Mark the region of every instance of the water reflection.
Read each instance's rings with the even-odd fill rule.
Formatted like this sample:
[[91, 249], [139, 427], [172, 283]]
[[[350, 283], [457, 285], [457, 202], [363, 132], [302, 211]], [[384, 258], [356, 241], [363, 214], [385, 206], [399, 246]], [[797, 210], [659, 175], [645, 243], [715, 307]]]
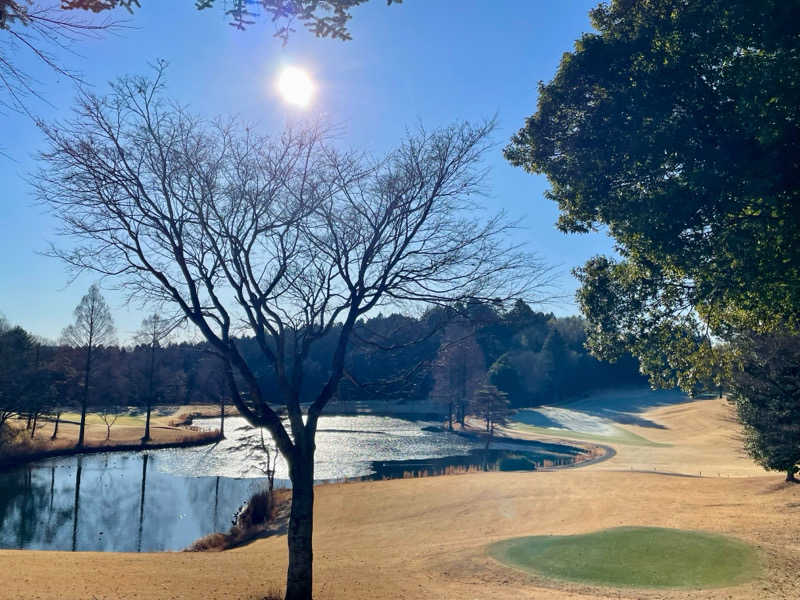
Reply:
[[149, 467], [158, 464], [160, 457], [148, 454], [107, 454], [55, 459], [0, 474], [0, 547], [26, 549], [145, 551], [180, 550], [198, 538], [221, 528], [227, 528], [226, 521], [236, 510], [263, 482], [257, 479], [234, 479], [223, 477], [180, 477]]
[[[180, 550], [208, 533], [227, 529], [236, 509], [264, 483], [260, 433], [240, 418], [227, 418], [226, 423], [227, 438], [216, 445], [204, 447], [65, 457], [47, 460], [0, 474], [0, 547], [34, 549], [140, 551]], [[396, 477], [408, 471], [441, 472], [452, 466], [468, 467], [486, 462], [480, 441], [428, 426], [434, 424], [372, 415], [322, 417], [318, 431], [315, 471], [317, 481], [359, 477]], [[509, 443], [496, 441], [491, 459], [495, 462], [503, 457], [497, 451], [527, 452], [539, 463], [570, 461], [579, 449], [555, 444]], [[275, 485], [289, 484], [285, 464], [278, 461]], [[208, 419], [194, 423], [216, 429], [219, 421]]]

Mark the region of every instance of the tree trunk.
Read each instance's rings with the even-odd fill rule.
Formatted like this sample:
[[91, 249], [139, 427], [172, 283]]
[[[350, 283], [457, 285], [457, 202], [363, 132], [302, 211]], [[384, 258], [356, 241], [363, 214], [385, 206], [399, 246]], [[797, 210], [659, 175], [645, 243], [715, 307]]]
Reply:
[[796, 483], [800, 483], [800, 479], [799, 481], [796, 477], [795, 474], [797, 472], [797, 468], [798, 467], [794, 466], [787, 470], [786, 481], [789, 482]]
[[54, 430], [52, 436], [51, 435], [51, 440], [55, 440], [57, 437], [58, 429], [60, 420], [60, 416], [61, 412], [57, 413], [55, 422], [54, 426]]
[[225, 437], [224, 429], [225, 413], [225, 397], [223, 392], [220, 399], [220, 409], [221, 413], [220, 418], [219, 439], [224, 439]]
[[91, 369], [92, 347], [91, 338], [87, 350], [87, 358], [85, 370], [84, 385], [84, 391], [81, 404], [81, 416], [79, 432], [79, 436], [77, 444], [79, 446], [83, 446], [84, 440], [85, 425], [89, 393], [90, 373]]
[[36, 429], [37, 427], [38, 417], [38, 413], [36, 413], [33, 418], [31, 433], [30, 437], [31, 437], [32, 440], [35, 436]]
[[144, 442], [150, 441], [150, 421], [153, 397], [154, 395], [154, 372], [155, 342], [152, 342], [150, 350], [149, 383], [148, 384], [147, 411], [146, 418], [145, 431], [141, 441]]
[[450, 431], [453, 431], [453, 421], [454, 403], [451, 399], [448, 404], [448, 427]]
[[146, 412], [146, 416], [145, 431], [141, 441], [144, 442], [150, 441], [150, 421], [152, 404], [150, 399], [148, 399]]
[[291, 468], [290, 473], [292, 484], [292, 500], [288, 534], [289, 564], [288, 568], [285, 600], [311, 600], [313, 579], [312, 564], [313, 558], [312, 545], [314, 492], [313, 487], [313, 451], [310, 458], [297, 458]]

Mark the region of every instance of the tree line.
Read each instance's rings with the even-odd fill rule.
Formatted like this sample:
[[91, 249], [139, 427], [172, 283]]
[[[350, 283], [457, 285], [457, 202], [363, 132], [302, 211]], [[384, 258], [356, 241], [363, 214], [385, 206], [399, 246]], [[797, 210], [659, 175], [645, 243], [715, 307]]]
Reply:
[[3, 429], [12, 417], [22, 418], [32, 438], [42, 417], [54, 423], [51, 439], [57, 439], [62, 413], [75, 411], [80, 414], [78, 445], [83, 445], [87, 411], [98, 413], [105, 422], [108, 436], [118, 416], [135, 406], [147, 414], [142, 440], [149, 441], [150, 411], [155, 404], [219, 403], [224, 387], [219, 360], [198, 344], [183, 342], [174, 343], [153, 334], [153, 323], [165, 322], [157, 314], [145, 318], [134, 342], [127, 346], [117, 344], [113, 336], [113, 326], [108, 308], [97, 287], [93, 285], [76, 310], [76, 322], [65, 328], [59, 344], [39, 338], [19, 326], [14, 326], [0, 318], [0, 443], [8, 436]]
[[[478, 400], [492, 393], [514, 408], [555, 402], [605, 387], [644, 383], [635, 360], [629, 357], [617, 363], [603, 363], [590, 356], [583, 346], [586, 339], [585, 322], [579, 317], [558, 318], [551, 314], [535, 311], [520, 300], [509, 310], [485, 304], [459, 307], [458, 312], [434, 306], [418, 317], [396, 314], [378, 315], [358, 321], [353, 332], [356, 339], [345, 359], [346, 377], [341, 381], [336, 396], [338, 400], [374, 402], [378, 408], [381, 401], [432, 399], [449, 407], [449, 425], [464, 421], [467, 414], [487, 414]], [[77, 411], [85, 424], [86, 411], [101, 414], [110, 430], [116, 416], [135, 406], [147, 416], [142, 441], [150, 440], [150, 414], [154, 405], [212, 404], [231, 402], [224, 362], [206, 342], [178, 341], [182, 331], [175, 322], [156, 313], [146, 317], [130, 345], [118, 345], [115, 339], [111, 314], [97, 286], [92, 286], [75, 311], [75, 322], [64, 329], [60, 343], [48, 342], [4, 321], [0, 327], [0, 425], [13, 416], [23, 417], [32, 436], [42, 416], [54, 422], [53, 440], [57, 437], [61, 413]], [[334, 350], [338, 326], [316, 346], [305, 361], [306, 384], [300, 400], [307, 403], [327, 375], [325, 366]], [[259, 359], [257, 343], [251, 336], [235, 341], [263, 389], [277, 389], [274, 372]], [[391, 339], [396, 348], [382, 352], [381, 344]]]

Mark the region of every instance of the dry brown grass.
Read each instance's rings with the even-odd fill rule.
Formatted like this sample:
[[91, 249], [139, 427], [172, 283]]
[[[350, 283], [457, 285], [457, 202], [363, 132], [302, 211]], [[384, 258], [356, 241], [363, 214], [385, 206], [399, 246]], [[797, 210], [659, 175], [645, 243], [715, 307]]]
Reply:
[[291, 500], [291, 490], [279, 489], [271, 493], [266, 490], [255, 493], [238, 516], [235, 523], [227, 533], [218, 532], [207, 535], [191, 544], [185, 551], [192, 552], [217, 552], [234, 548], [241, 546], [258, 538], [283, 532], [288, 518], [288, 511]]
[[[325, 485], [316, 488], [315, 538], [315, 592], [317, 599], [370, 600], [378, 598], [595, 600], [602, 598], [634, 600], [797, 599], [800, 545], [795, 524], [800, 520], [800, 487], [782, 484], [783, 476], [756, 471], [757, 477], [683, 477], [629, 470], [642, 459], [634, 447], [606, 462], [584, 468], [551, 471], [473, 473], [456, 476]], [[551, 581], [503, 567], [487, 556], [486, 545], [513, 536], [584, 533], [623, 525], [663, 527], [710, 531], [738, 537], [757, 546], [765, 565], [764, 575], [752, 584], [716, 590], [656, 590], [612, 589]], [[285, 578], [287, 555], [285, 536], [274, 536], [225, 552], [139, 554], [0, 551], [0, 564], [7, 573], [0, 598], [82, 600], [94, 597], [106, 600], [138, 598], [180, 600], [255, 600]], [[735, 424], [718, 419], [720, 407], [703, 401], [645, 415], [664, 426], [657, 441], [678, 440], [686, 446], [660, 458], [676, 465], [694, 455], [697, 465], [716, 458], [702, 454], [713, 439], [725, 446], [714, 452], [735, 454], [739, 447], [726, 436], [735, 433]]]
[[[143, 427], [126, 425], [112, 427], [110, 437], [106, 440], [107, 430], [105, 424], [87, 423], [85, 430], [84, 450], [88, 452], [126, 450], [153, 447], [176, 446], [212, 443], [218, 439], [218, 431], [204, 431], [197, 428], [173, 427], [161, 424], [159, 420], [154, 418], [151, 423], [150, 434], [151, 438], [148, 443], [142, 444]], [[58, 435], [55, 440], [51, 439], [54, 428], [54, 422], [40, 422], [32, 439], [29, 430], [25, 430], [23, 420], [13, 420], [8, 423], [13, 433], [9, 442], [0, 446], [0, 465], [13, 465], [51, 455], [70, 454], [82, 451], [76, 447], [80, 427], [76, 423], [60, 422], [58, 430]]]
[[[195, 418], [214, 418], [220, 416], [220, 409], [219, 405], [182, 405], [170, 416], [165, 418], [170, 426], [189, 426]], [[229, 405], [225, 407], [225, 417], [239, 416], [239, 413], [235, 406]]]

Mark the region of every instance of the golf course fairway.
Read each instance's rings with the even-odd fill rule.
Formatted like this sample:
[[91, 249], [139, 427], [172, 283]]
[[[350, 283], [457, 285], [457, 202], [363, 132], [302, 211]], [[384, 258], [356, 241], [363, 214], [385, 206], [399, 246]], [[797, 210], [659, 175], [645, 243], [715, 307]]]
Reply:
[[621, 527], [581, 535], [521, 537], [497, 542], [489, 547], [490, 555], [502, 563], [530, 572], [552, 578], [600, 585], [644, 587], [686, 587], [695, 588], [718, 587], [743, 583], [756, 577], [760, 571], [758, 555], [753, 547], [738, 540], [715, 534], [674, 529], [643, 527]]

